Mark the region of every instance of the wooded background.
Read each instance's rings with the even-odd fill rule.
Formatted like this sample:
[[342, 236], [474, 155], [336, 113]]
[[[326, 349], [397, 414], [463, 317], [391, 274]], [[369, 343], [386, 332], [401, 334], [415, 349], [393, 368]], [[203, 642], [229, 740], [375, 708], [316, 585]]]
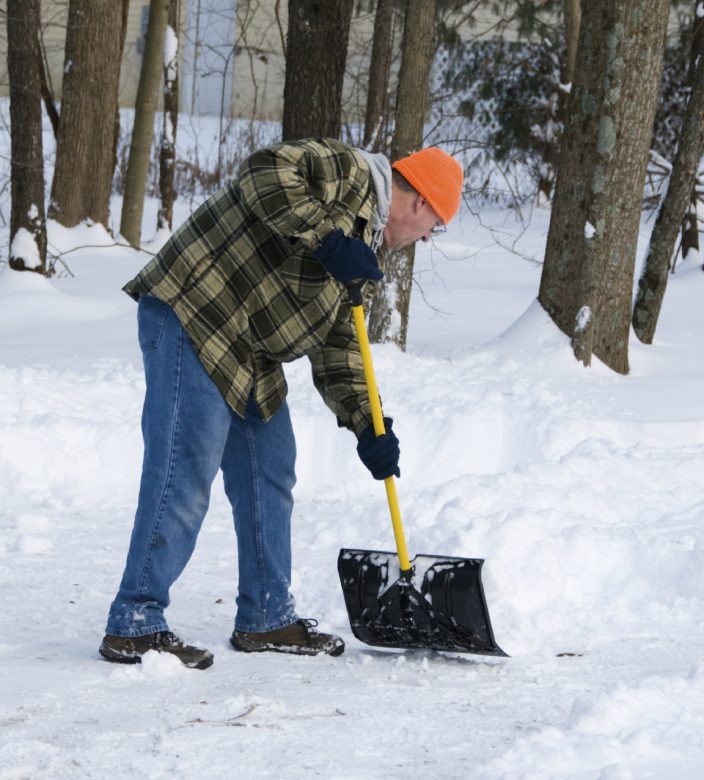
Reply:
[[[274, 140], [316, 136], [336, 137], [396, 159], [431, 143], [440, 145], [461, 160], [466, 172], [465, 203], [470, 209], [489, 204], [518, 209], [531, 202], [553, 209], [538, 299], [560, 329], [570, 337], [576, 358], [589, 365], [593, 354], [619, 373], [627, 373], [629, 330], [651, 344], [668, 279], [680, 257], [698, 256], [704, 182], [700, 168], [704, 149], [704, 0], [471, 0], [311, 0], [231, 1], [227, 17], [234, 33], [212, 45], [208, 85], [219, 90], [217, 159], [211, 166], [177, 156], [176, 129], [196, 107], [197, 80], [189, 78], [187, 111], [179, 94], [184, 41], [204, 51], [215, 30], [185, 30], [186, 20], [200, 17], [207, 0], [152, 0], [144, 6], [139, 74], [133, 111], [120, 104], [130, 0], [5, 0], [8, 107], [1, 116], [10, 139], [10, 166], [0, 186], [11, 189], [9, 268], [52, 275], [57, 258], [47, 251], [47, 218], [70, 228], [86, 220], [105, 225], [117, 238], [139, 248], [145, 197], [159, 197], [158, 227], [172, 229], [174, 198], [204, 199], [236, 174], [238, 164], [261, 143], [264, 116], [257, 114], [257, 92], [275, 54], [286, 63]], [[371, 339], [405, 345], [415, 256], [412, 249], [383, 257], [387, 276], [370, 301], [369, 324]], [[56, 27], [57, 9], [65, 11], [64, 60], [60, 91], [53, 86], [45, 43], [47, 19]], [[655, 212], [654, 228], [634, 299], [637, 238], [643, 212]], [[232, 76], [250, 66], [249, 115], [238, 120], [226, 94], [240, 94]], [[109, 204], [114, 194], [123, 196], [120, 226], [110, 225]], [[56, 142], [52, 159], [45, 159], [41, 128], [49, 126]], [[251, 44], [265, 28], [269, 49]], [[210, 0], [210, 27], [222, 2]], [[367, 35], [359, 35], [359, 18], [366, 22]]]

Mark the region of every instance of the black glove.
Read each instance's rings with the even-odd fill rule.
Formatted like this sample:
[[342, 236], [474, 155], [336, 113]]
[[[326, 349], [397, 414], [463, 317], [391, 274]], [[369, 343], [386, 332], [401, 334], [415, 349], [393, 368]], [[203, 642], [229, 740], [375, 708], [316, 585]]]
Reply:
[[393, 419], [384, 417], [385, 433], [381, 436], [377, 437], [374, 432], [373, 425], [368, 426], [358, 438], [357, 451], [361, 460], [370, 471], [375, 479], [382, 480], [393, 475], [400, 477], [400, 470], [398, 464], [400, 455], [399, 440], [391, 429]]
[[354, 279], [368, 279], [374, 281], [380, 281], [383, 277], [383, 273], [380, 269], [374, 252], [361, 240], [351, 237], [346, 237], [341, 229], [337, 229], [326, 236], [319, 247], [314, 251], [314, 255], [333, 278], [342, 283], [347, 283]]

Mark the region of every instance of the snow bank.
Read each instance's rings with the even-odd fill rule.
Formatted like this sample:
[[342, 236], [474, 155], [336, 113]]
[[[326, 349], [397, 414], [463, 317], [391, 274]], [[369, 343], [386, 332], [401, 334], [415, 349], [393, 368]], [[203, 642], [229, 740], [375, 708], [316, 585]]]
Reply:
[[[619, 377], [597, 362], [588, 370], [574, 360], [566, 340], [535, 301], [540, 268], [498, 246], [467, 216], [439, 245], [420, 248], [416, 270], [425, 295], [414, 298], [408, 353], [386, 346], [373, 347], [379, 388], [401, 442], [400, 504], [411, 552], [485, 558], [484, 583], [497, 642], [513, 657], [505, 660], [373, 650], [352, 639], [334, 564], [340, 546], [387, 550], [393, 546], [384, 492], [357, 461], [352, 434], [339, 429], [315, 392], [305, 360], [286, 368], [299, 453], [294, 524], [294, 585], [300, 612], [343, 634], [349, 646], [342, 659], [247, 658], [229, 649], [238, 562], [229, 507], [218, 479], [196, 553], [172, 594], [169, 621], [175, 630], [215, 651], [216, 665], [205, 673], [184, 670], [167, 657], [150, 654], [141, 667], [116, 668], [100, 662], [96, 652], [108, 607], [122, 572], [143, 456], [139, 426], [143, 381], [135, 334], [135, 305], [119, 289], [147, 259], [82, 225], [82, 249], [68, 256], [73, 278], [0, 271], [0, 583], [6, 598], [0, 633], [0, 658], [6, 671], [0, 708], [0, 762], [2, 777], [92, 777], [109, 765], [124, 775], [188, 777], [246, 766], [248, 777], [406, 777], [410, 771], [451, 778], [636, 777], [698, 777], [704, 767], [701, 613], [704, 606], [704, 418], [701, 405], [704, 365], [704, 278], [688, 261], [670, 281], [655, 345], [631, 344], [632, 375]], [[546, 216], [539, 216], [520, 249], [523, 256], [535, 254], [545, 240]], [[73, 235], [53, 231], [55, 244], [69, 250]]]

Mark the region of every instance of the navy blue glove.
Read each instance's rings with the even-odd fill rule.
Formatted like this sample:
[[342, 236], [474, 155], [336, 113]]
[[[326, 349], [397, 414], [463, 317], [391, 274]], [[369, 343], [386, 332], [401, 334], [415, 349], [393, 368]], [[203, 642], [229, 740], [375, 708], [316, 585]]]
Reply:
[[398, 464], [400, 455], [399, 440], [391, 429], [393, 419], [384, 417], [385, 434], [379, 437], [375, 435], [373, 425], [368, 426], [361, 434], [358, 440], [357, 451], [361, 460], [370, 471], [375, 479], [382, 480], [393, 475], [400, 477], [400, 470]]
[[341, 229], [337, 229], [325, 237], [321, 244], [313, 253], [332, 277], [343, 284], [356, 279], [368, 279], [374, 281], [380, 281], [383, 277], [383, 273], [380, 269], [374, 252], [361, 240], [351, 237], [346, 237]]

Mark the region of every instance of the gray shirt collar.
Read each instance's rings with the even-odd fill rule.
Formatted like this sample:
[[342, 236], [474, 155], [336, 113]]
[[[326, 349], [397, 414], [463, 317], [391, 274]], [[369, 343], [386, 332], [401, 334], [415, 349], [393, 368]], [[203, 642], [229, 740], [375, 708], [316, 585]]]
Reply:
[[367, 163], [377, 198], [377, 207], [373, 217], [372, 229], [373, 235], [372, 249], [376, 251], [381, 245], [383, 241], [383, 232], [388, 220], [391, 199], [392, 183], [391, 165], [388, 159], [381, 153], [374, 154], [362, 149], [355, 149]]

